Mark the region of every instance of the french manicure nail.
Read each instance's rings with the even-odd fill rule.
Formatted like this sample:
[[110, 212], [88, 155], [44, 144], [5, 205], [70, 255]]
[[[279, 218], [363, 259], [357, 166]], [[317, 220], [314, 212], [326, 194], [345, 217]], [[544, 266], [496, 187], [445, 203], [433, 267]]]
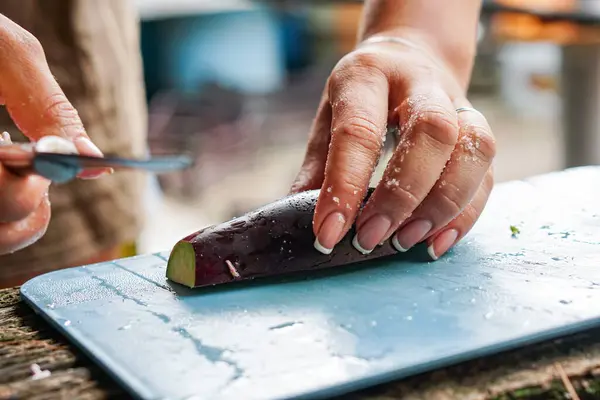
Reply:
[[381, 242], [385, 234], [387, 233], [391, 226], [391, 220], [386, 216], [378, 214], [367, 220], [359, 229], [352, 242], [353, 246], [360, 252], [363, 254], [370, 254], [376, 246]]
[[440, 256], [447, 252], [453, 245], [455, 243], [458, 236], [458, 231], [455, 229], [448, 229], [437, 236], [437, 237], [427, 249], [428, 253], [433, 260], [437, 260]]
[[429, 233], [432, 228], [432, 222], [425, 220], [416, 220], [409, 223], [393, 236], [392, 241], [393, 246], [400, 252], [405, 252], [421, 241]]
[[344, 228], [346, 220], [342, 214], [338, 212], [333, 212], [326, 217], [318, 233], [314, 243], [314, 247], [323, 254], [330, 254], [335, 246], [341, 238], [340, 237]]
[[85, 137], [80, 137], [75, 140], [76, 146], [81, 154], [86, 154], [92, 156], [102, 157], [104, 156], [100, 149], [89, 139]]

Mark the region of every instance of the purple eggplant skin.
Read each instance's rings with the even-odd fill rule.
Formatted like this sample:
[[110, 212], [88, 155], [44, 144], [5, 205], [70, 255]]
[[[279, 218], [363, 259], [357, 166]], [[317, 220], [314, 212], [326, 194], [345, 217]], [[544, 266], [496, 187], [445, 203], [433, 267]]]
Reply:
[[[315, 237], [312, 227], [313, 216], [320, 190], [311, 190], [288, 196], [232, 220], [205, 228], [184, 238], [175, 245], [168, 261], [166, 274], [168, 279], [191, 288], [217, 285], [237, 281], [285, 274], [295, 272], [317, 270], [346, 265], [396, 254], [397, 250], [388, 241], [377, 247], [369, 254], [363, 254], [353, 247], [352, 240], [355, 234], [355, 227], [351, 229], [329, 255], [323, 254], [314, 248]], [[370, 187], [361, 209], [373, 191]]]

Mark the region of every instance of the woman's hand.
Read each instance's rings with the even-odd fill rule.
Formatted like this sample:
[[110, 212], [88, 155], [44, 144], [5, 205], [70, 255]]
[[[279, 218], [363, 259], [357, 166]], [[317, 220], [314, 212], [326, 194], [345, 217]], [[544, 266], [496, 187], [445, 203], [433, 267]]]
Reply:
[[[495, 152], [495, 142], [490, 128], [483, 115], [472, 109], [465, 95], [466, 87], [430, 42], [413, 37], [377, 40], [377, 35], [343, 58], [334, 69], [327, 83], [310, 136], [303, 165], [291, 192], [322, 188], [314, 216], [315, 248], [328, 254], [355, 222], [358, 231], [353, 243], [359, 252], [368, 253], [381, 243], [390, 239], [398, 251], [403, 252], [426, 239], [432, 259], [437, 259], [469, 231], [483, 210], [493, 185], [491, 165]], [[399, 126], [398, 144], [381, 180], [362, 211], [358, 208], [365, 197], [368, 185], [381, 154], [383, 142], [388, 124]]]
[[[100, 150], [91, 142], [84, 129], [78, 114], [53, 77], [39, 41], [28, 32], [4, 16], [0, 14], [0, 93], [0, 99], [7, 109], [16, 126], [32, 141], [36, 141], [45, 136], [58, 136], [72, 141], [79, 153], [96, 156], [102, 156]], [[48, 198], [49, 181], [38, 176], [16, 176], [0, 163], [0, 254], [17, 251], [37, 241], [45, 232], [50, 219], [50, 204]], [[10, 138], [5, 133], [0, 139], [0, 154], [10, 158], [12, 150], [3, 144], [10, 144]], [[107, 172], [106, 170], [86, 171], [81, 178], [94, 178]], [[19, 157], [19, 152], [15, 151], [14, 157]]]

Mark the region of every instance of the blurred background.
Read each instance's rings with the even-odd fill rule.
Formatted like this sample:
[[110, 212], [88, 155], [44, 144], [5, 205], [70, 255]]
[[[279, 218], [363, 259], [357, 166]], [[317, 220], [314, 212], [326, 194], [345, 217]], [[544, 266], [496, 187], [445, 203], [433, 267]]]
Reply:
[[[149, 141], [151, 150], [158, 150], [162, 143], [177, 143], [196, 155], [196, 167], [188, 171], [152, 178], [147, 203], [148, 223], [138, 245], [138, 253], [168, 250], [179, 239], [207, 225], [224, 221], [285, 195], [302, 161], [308, 132], [326, 79], [334, 64], [354, 46], [362, 5], [360, 1], [275, 0], [271, 1], [221, 0], [137, 0], [142, 30], [140, 46], [143, 54], [149, 114]], [[486, 115], [497, 137], [498, 151], [495, 166], [497, 183], [578, 165], [596, 164], [600, 155], [600, 79], [600, 0], [485, 0], [480, 23], [478, 53], [469, 96], [473, 104]]]

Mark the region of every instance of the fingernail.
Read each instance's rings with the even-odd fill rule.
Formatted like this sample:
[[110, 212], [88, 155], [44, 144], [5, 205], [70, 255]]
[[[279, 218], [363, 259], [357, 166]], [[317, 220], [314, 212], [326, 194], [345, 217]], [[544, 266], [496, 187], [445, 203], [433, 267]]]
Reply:
[[393, 236], [392, 241], [393, 246], [400, 252], [405, 252], [421, 241], [429, 233], [432, 228], [432, 222], [425, 220], [416, 220], [409, 223]]
[[428, 247], [428, 253], [433, 260], [437, 260], [440, 256], [447, 252], [454, 244], [458, 236], [458, 231], [455, 229], [448, 229], [437, 236], [433, 243]]
[[366, 221], [367, 222], [362, 225], [352, 241], [353, 246], [360, 252], [363, 254], [370, 254], [376, 246], [381, 242], [385, 234], [387, 233], [391, 226], [391, 220], [385, 216], [381, 215], [375, 215]]
[[114, 173], [114, 169], [112, 168], [94, 168], [96, 169], [91, 169], [85, 170], [78, 175], [78, 178], [84, 180], [88, 180], [100, 178], [100, 177]]
[[4, 142], [6, 144], [12, 144], [12, 142], [10, 134], [8, 132], [4, 131], [0, 136], [0, 141]]
[[92, 156], [102, 157], [104, 156], [100, 149], [89, 139], [85, 137], [80, 137], [75, 140], [76, 146], [81, 154], [86, 154]]
[[333, 212], [326, 217], [318, 233], [314, 243], [314, 247], [323, 254], [330, 254], [335, 246], [339, 241], [346, 221], [344, 216], [338, 212]]

